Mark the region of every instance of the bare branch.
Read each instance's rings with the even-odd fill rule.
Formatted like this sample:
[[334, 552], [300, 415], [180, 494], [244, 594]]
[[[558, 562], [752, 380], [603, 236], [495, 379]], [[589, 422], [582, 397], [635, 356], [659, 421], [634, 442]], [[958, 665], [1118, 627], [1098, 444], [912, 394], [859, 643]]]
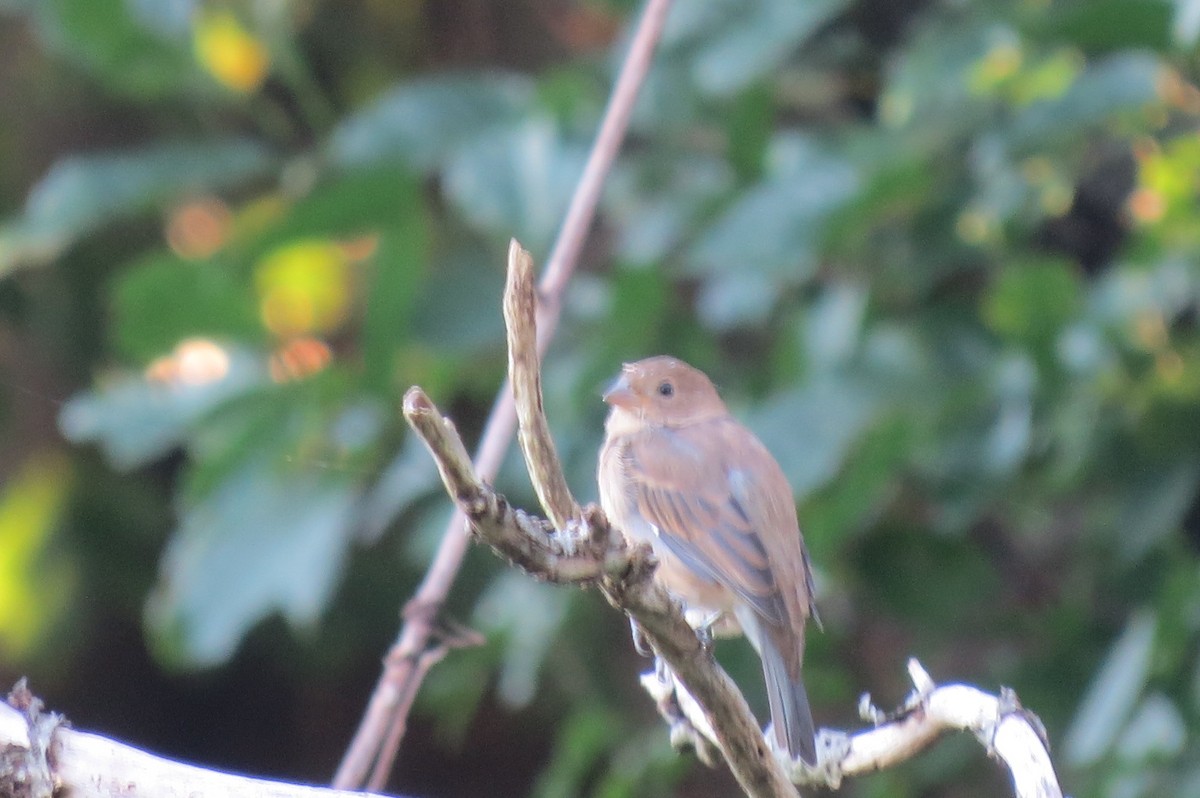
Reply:
[[532, 256], [514, 239], [510, 244], [503, 308], [507, 331], [509, 371], [518, 422], [518, 438], [532, 483], [542, 506], [553, 525], [559, 529], [567, 529], [569, 523], [580, 518], [580, 510], [566, 482], [544, 412], [537, 344], [537, 297], [534, 285], [534, 268]]
[[[670, 724], [673, 743], [691, 745], [703, 759], [711, 762], [713, 749], [720, 750], [744, 790], [751, 796], [795, 796], [790, 782], [838, 787], [844, 778], [880, 770], [911, 758], [948, 730], [974, 731], [990, 754], [1005, 760], [1013, 776], [1015, 793], [1022, 798], [1061, 798], [1061, 792], [1035, 717], [1021, 708], [1011, 691], [994, 696], [962, 684], [937, 687], [915, 659], [908, 668], [916, 690], [892, 720], [864, 699], [862, 714], [877, 724], [876, 728], [851, 735], [823, 729], [818, 737], [819, 765], [815, 768], [789, 761], [786, 775], [735, 685], [700, 644], [675, 603], [653, 580], [653, 562], [644, 548], [630, 548], [595, 506], [583, 509], [581, 521], [571, 523], [566, 531], [556, 531], [551, 524], [516, 510], [473, 475], [453, 425], [441, 415], [417, 387], [406, 394], [405, 415], [432, 452], [447, 488], [469, 519], [475, 534], [500, 554], [538, 578], [556, 582], [572, 582], [598, 587], [612, 604], [632, 617], [660, 657], [671, 667], [644, 676], [642, 682]], [[531, 472], [544, 472], [552, 463], [530, 463]], [[540, 415], [540, 407], [529, 406], [522, 415]], [[527, 450], [543, 456], [552, 449], [537, 447]]]
[[795, 791], [775, 758], [739, 689], [701, 644], [676, 603], [652, 578], [654, 563], [646, 547], [631, 548], [595, 506], [584, 509], [575, 533], [557, 531], [547, 522], [511, 508], [507, 501], [473, 475], [453, 425], [439, 413], [419, 388], [411, 388], [405, 398], [405, 416], [430, 449], [448, 491], [468, 519], [475, 535], [505, 558], [541, 580], [597, 586], [613, 605], [632, 616], [655, 651], [664, 659], [677, 679], [698, 702], [714, 740], [743, 789], [751, 796], [795, 796]]
[[[373, 798], [371, 793], [352, 792], [266, 780], [225, 773], [176, 762], [97, 735], [76, 731], [56, 723], [48, 750], [43, 750], [41, 760], [51, 774], [55, 795], [68, 795], [72, 798], [130, 798], [166, 796], [204, 796], [208, 798]], [[24, 758], [38, 755], [39, 743], [34, 739], [29, 715], [0, 702], [0, 794], [17, 798], [41, 798], [31, 785], [24, 786], [15, 778]]]
[[[897, 720], [853, 736], [836, 778], [827, 782], [834, 787], [841, 777], [859, 775], [883, 769], [910, 758], [946, 731], [968, 731], [974, 733], [989, 755], [999, 757], [1010, 770], [1018, 798], [1062, 798], [1062, 792], [1052, 765], [1040, 721], [1020, 705], [1013, 691], [1003, 689], [998, 697], [961, 683], [936, 686], [917, 660], [910, 659], [907, 668], [915, 688]], [[865, 714], [877, 713], [867, 705]]]
[[[538, 352], [544, 352], [557, 327], [562, 296], [592, 222], [604, 183], [620, 148], [639, 89], [647, 74], [672, 0], [648, 0], [623, 63], [582, 176], [574, 194], [539, 286], [542, 300], [538, 307]], [[395, 753], [382, 750], [389, 740], [400, 741], [391, 731], [405, 726], [402, 716], [408, 712], [403, 698], [416, 692], [425, 673], [415, 667], [433, 634], [432, 619], [445, 600], [466, 552], [467, 542], [462, 513], [455, 513], [447, 526], [434, 559], [411, 602], [428, 610], [413, 621], [406, 621], [385, 662], [385, 669], [373, 692], [363, 718], [332, 781], [335, 787], [352, 788], [361, 784], [374, 763], [393, 757]], [[515, 416], [510, 390], [501, 388], [484, 430], [475, 464], [476, 471], [490, 480], [498, 472], [514, 432]]]

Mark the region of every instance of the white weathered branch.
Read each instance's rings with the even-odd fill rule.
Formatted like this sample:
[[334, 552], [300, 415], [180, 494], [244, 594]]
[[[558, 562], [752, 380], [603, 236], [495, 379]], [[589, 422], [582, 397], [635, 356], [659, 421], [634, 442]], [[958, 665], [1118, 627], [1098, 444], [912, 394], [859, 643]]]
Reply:
[[[55, 719], [30, 714], [0, 702], [0, 794], [7, 798], [51, 798], [51, 793], [76, 798], [371, 798], [372, 794], [315, 787], [236, 775], [186, 764], [157, 756], [98, 735], [73, 730], [58, 724]], [[49, 745], [39, 744], [40, 729], [46, 729]], [[23, 775], [49, 773], [49, 781]]]
[[[889, 717], [871, 704], [869, 696], [863, 695], [859, 714], [877, 725], [873, 728], [851, 733], [822, 729], [818, 735], [819, 765], [812, 769], [801, 763], [788, 763], [791, 777], [796, 783], [838, 788], [843, 779], [883, 770], [913, 757], [944, 733], [959, 731], [974, 733], [988, 754], [1001, 760], [1009, 770], [1017, 798], [1063, 798], [1039, 719], [1020, 706], [1014, 693], [1003, 689], [998, 697], [965, 684], [936, 685], [916, 659], [909, 659], [908, 671], [915, 688], [903, 707]], [[679, 710], [687, 732], [713, 739], [713, 731], [694, 699], [667, 674], [652, 672], [642, 676], [642, 685], [661, 708], [665, 706]], [[664, 713], [675, 734], [682, 719]]]

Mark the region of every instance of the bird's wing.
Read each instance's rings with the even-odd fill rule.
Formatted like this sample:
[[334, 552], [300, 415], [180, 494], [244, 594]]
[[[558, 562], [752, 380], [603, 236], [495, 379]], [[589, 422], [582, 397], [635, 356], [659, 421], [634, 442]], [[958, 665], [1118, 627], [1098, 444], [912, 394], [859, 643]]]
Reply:
[[803, 581], [804, 596], [783, 596], [777, 586], [778, 568], [803, 567], [803, 545], [800, 540], [791, 491], [777, 465], [755, 437], [734, 421], [724, 419], [677, 429], [656, 429], [649, 433], [633, 436], [625, 453], [625, 467], [638, 512], [652, 526], [666, 547], [695, 572], [732, 590], [772, 626], [788, 626], [808, 616], [807, 573], [795, 574]]

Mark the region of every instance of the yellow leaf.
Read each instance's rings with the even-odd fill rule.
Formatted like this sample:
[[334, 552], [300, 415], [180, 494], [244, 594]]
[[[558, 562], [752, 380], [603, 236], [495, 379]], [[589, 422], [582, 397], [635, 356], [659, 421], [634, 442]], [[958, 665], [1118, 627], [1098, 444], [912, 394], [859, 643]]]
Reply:
[[236, 17], [228, 11], [203, 12], [197, 16], [193, 34], [195, 55], [200, 64], [221, 83], [236, 91], [247, 93], [254, 91], [261, 85], [267, 73], [270, 59], [266, 47], [242, 26]]
[[346, 318], [350, 299], [350, 267], [344, 249], [334, 241], [323, 239], [311, 239], [291, 243], [269, 253], [259, 263], [256, 270], [256, 282], [260, 298], [260, 314], [264, 324], [272, 333], [281, 338], [329, 332], [339, 326]]
[[19, 470], [0, 496], [0, 651], [16, 659], [27, 653], [67, 606], [74, 579], [73, 568], [61, 559], [51, 560], [46, 554], [64, 502], [69, 482], [68, 462], [57, 454], [43, 454], [32, 458]]

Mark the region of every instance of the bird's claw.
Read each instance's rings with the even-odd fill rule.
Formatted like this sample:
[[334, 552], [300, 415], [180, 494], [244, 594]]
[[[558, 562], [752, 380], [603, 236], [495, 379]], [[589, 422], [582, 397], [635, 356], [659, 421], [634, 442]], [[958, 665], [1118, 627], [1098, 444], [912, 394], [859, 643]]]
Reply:
[[653, 651], [647, 642], [644, 633], [631, 617], [630, 622], [631, 634], [633, 643], [635, 650], [640, 656], [645, 657], [653, 656]]

